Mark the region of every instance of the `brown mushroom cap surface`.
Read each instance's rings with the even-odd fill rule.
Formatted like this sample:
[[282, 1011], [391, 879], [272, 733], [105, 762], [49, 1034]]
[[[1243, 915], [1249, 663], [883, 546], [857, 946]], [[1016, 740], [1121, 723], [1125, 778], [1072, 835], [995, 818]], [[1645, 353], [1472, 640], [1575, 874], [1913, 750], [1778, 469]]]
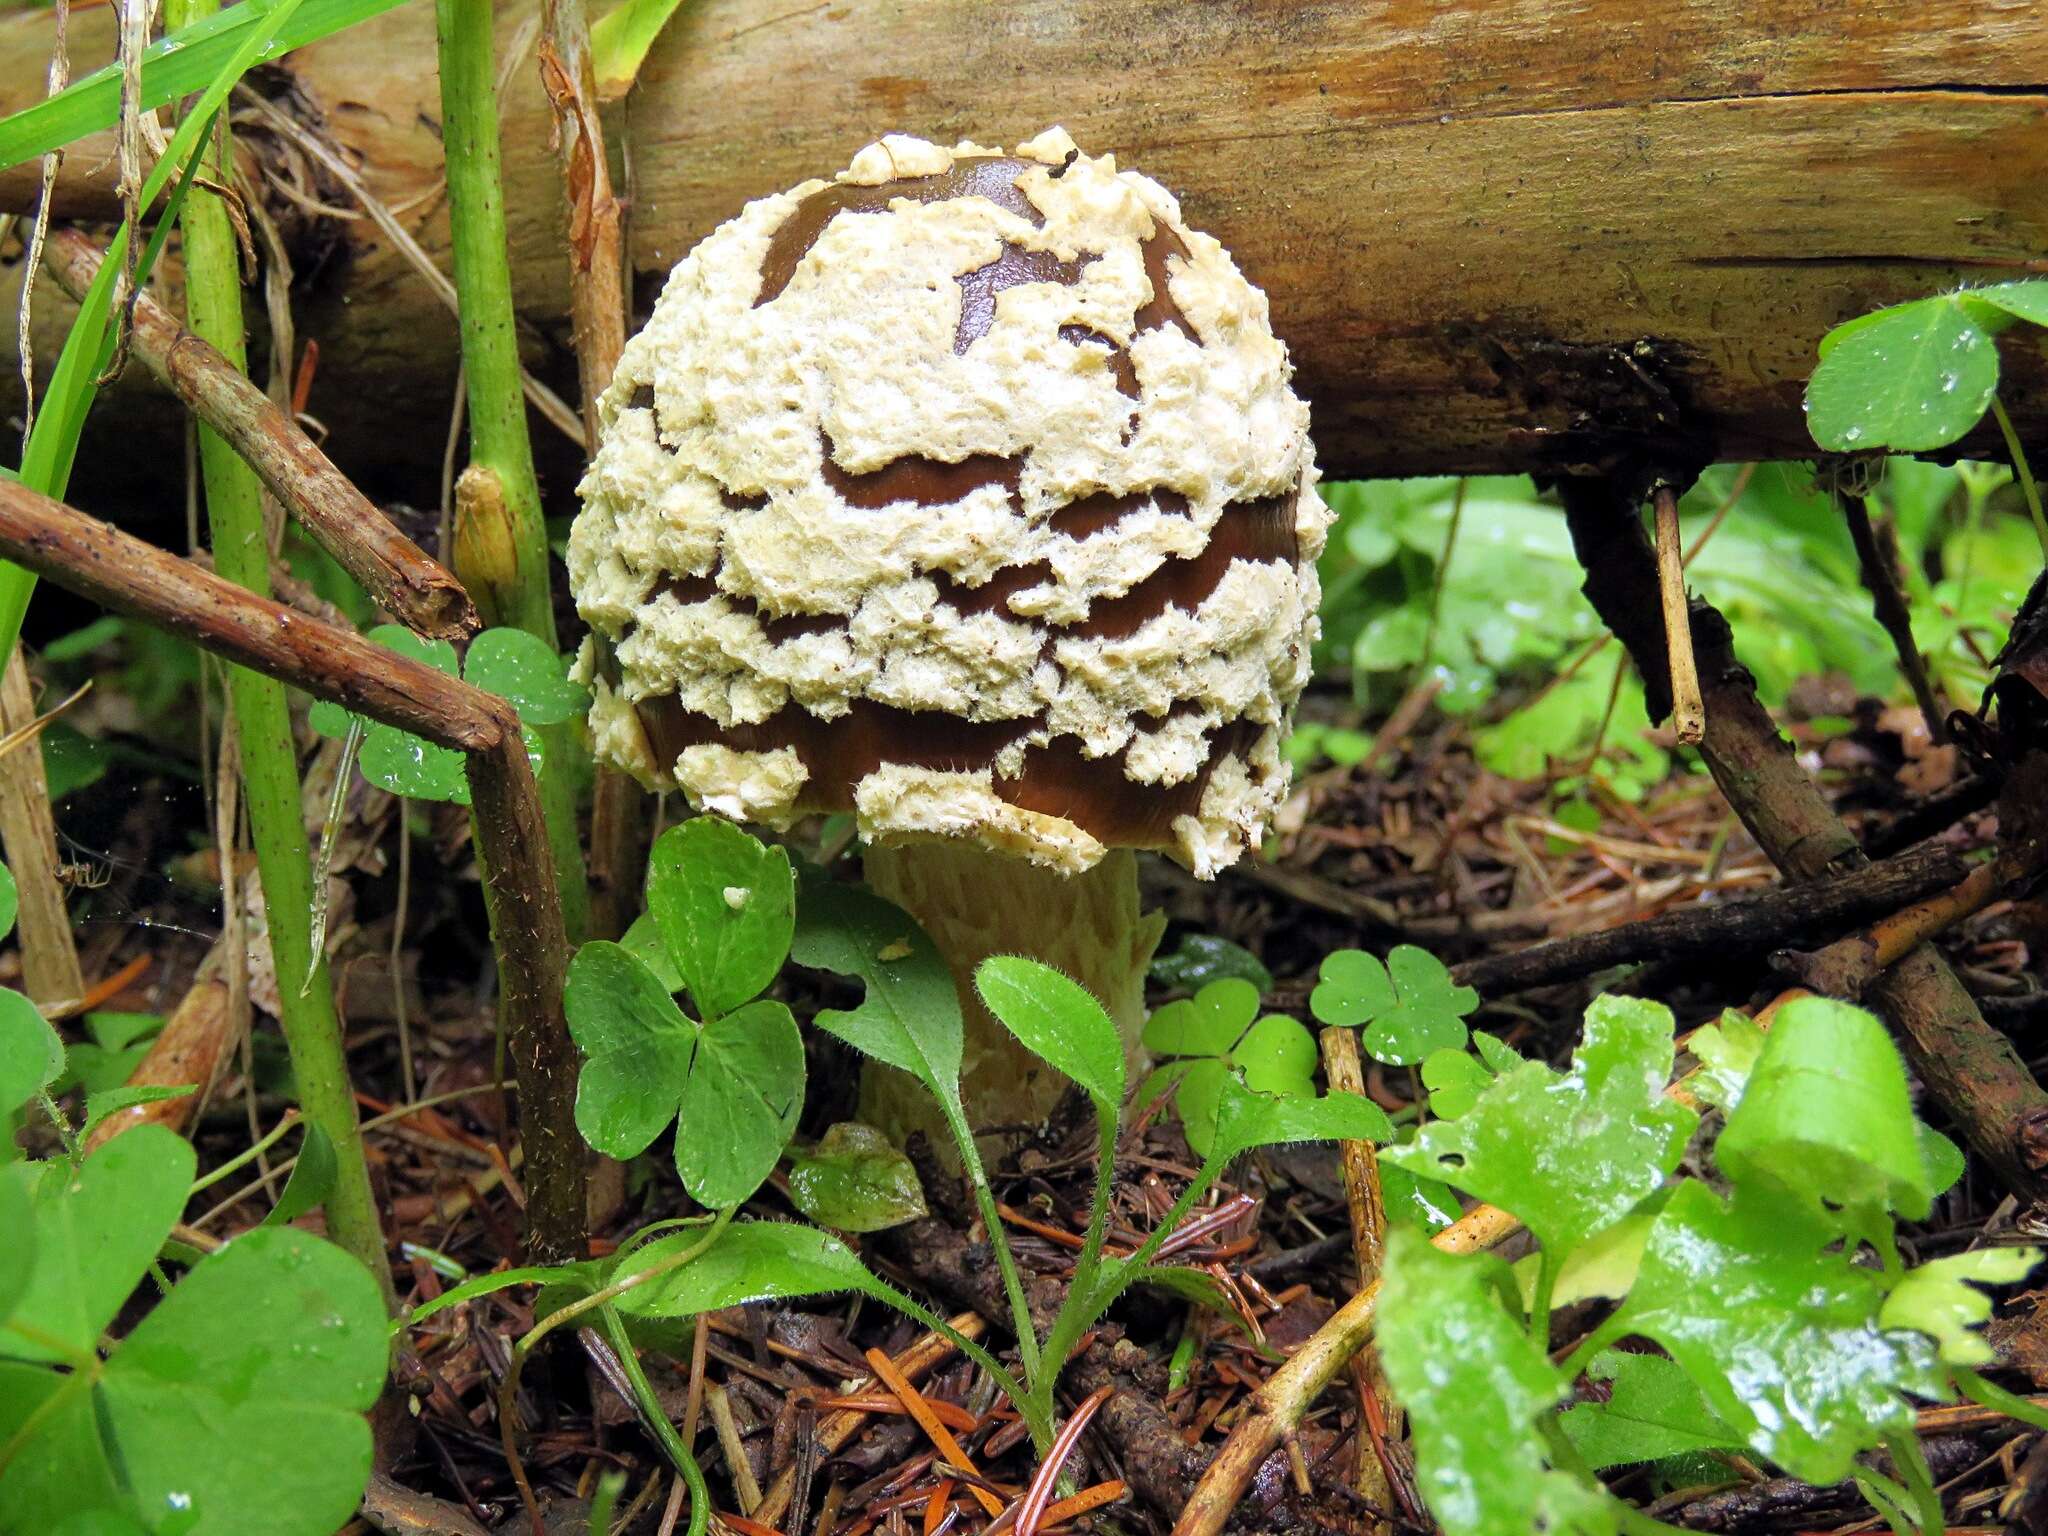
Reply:
[[599, 754], [712, 810], [773, 823], [819, 810], [853, 810], [870, 839], [959, 836], [1060, 869], [1086, 869], [1109, 847], [1163, 848], [1205, 875], [1253, 844], [1288, 780], [1277, 746], [1307, 673], [1318, 594], [1313, 567], [1326, 527], [1301, 405], [1260, 295], [1213, 239], [1184, 229], [1171, 196], [1145, 178], [1079, 155], [1057, 129], [1010, 153], [892, 138], [863, 152], [840, 178], [754, 202], [680, 263], [601, 405], [602, 436], [569, 547], [572, 587], [593, 633], [584, 655]]

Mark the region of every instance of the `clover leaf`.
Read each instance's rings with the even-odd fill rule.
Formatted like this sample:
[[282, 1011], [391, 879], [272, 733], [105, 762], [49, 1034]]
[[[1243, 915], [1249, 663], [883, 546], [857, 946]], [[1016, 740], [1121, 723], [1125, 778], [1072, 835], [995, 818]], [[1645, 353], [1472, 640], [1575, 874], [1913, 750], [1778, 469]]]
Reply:
[[1333, 952], [1321, 963], [1319, 983], [1310, 995], [1310, 1011], [1325, 1025], [1362, 1026], [1360, 1047], [1376, 1059], [1394, 1065], [1413, 1065], [1440, 1049], [1462, 1049], [1467, 1041], [1466, 1017], [1479, 1005], [1476, 991], [1453, 983], [1447, 968], [1426, 950], [1401, 944], [1389, 952], [1385, 963], [1359, 949]]
[[22, 994], [9, 989], [0, 991], [0, 1122], [57, 1080], [64, 1067], [65, 1053], [63, 1043], [35, 1005]]
[[1382, 1161], [1443, 1182], [1516, 1214], [1559, 1263], [1568, 1251], [1619, 1219], [1655, 1190], [1677, 1162], [1698, 1117], [1661, 1094], [1674, 1056], [1671, 1014], [1661, 1006], [1638, 999], [1602, 997], [1587, 1008], [1583, 1039], [1566, 1074], [1529, 1060], [1497, 1079], [1462, 1118], [1425, 1125], [1412, 1144], [1384, 1149]]
[[1444, 1255], [1411, 1229], [1397, 1228], [1389, 1233], [1388, 1260], [1377, 1317], [1377, 1336], [1383, 1368], [1410, 1417], [1416, 1452], [1418, 1487], [1447, 1536], [1522, 1536], [1531, 1531], [1613, 1531], [1616, 1519], [1606, 1498], [1553, 1469], [1538, 1421], [1565, 1394], [1566, 1380], [1499, 1303], [1506, 1267], [1488, 1255]]
[[[444, 640], [427, 640], [396, 624], [373, 627], [366, 637], [406, 656], [506, 699], [519, 710], [528, 755], [536, 774], [544, 768], [544, 748], [530, 727], [560, 723], [580, 712], [586, 702], [583, 690], [565, 677], [565, 661], [537, 636], [504, 626], [477, 634], [460, 669], [453, 646]], [[358, 765], [365, 779], [390, 793], [411, 798], [469, 805], [464, 754], [387, 724], [365, 720]], [[346, 736], [353, 716], [341, 706], [322, 700], [313, 705], [309, 720], [322, 735]]]
[[795, 886], [788, 855], [782, 848], [765, 845], [733, 824], [715, 816], [700, 816], [663, 832], [650, 851], [647, 884], [648, 909], [669, 956], [701, 1014], [713, 1018], [756, 996], [773, 982], [789, 952], [794, 924]]
[[1976, 1250], [1933, 1260], [1906, 1273], [1893, 1288], [1880, 1309], [1878, 1321], [1882, 1328], [1915, 1330], [1935, 1338], [1943, 1362], [1972, 1368], [1992, 1362], [1997, 1352], [1976, 1329], [1991, 1316], [1991, 1300], [1978, 1285], [2015, 1283], [2025, 1278], [2043, 1256], [2038, 1248], [2017, 1247]]
[[1177, 1105], [1190, 1146], [1199, 1155], [1207, 1156], [1214, 1143], [1219, 1110], [1228, 1084], [1239, 1081], [1261, 1095], [1314, 1100], [1313, 1071], [1318, 1059], [1314, 1038], [1300, 1022], [1282, 1015], [1258, 1016], [1260, 996], [1249, 982], [1233, 976], [1208, 983], [1194, 997], [1165, 1005], [1150, 1015], [1143, 1034], [1144, 1045], [1156, 1054], [1177, 1058], [1155, 1073], [1139, 1094], [1147, 1102], [1167, 1086], [1177, 1085]]
[[1839, 1249], [1834, 1231], [1781, 1191], [1762, 1184], [1739, 1186], [1727, 1203], [1704, 1184], [1688, 1181], [1678, 1188], [1651, 1228], [1634, 1288], [1607, 1328], [1613, 1336], [1634, 1333], [1660, 1344], [1699, 1387], [1714, 1412], [1753, 1448], [1804, 1481], [1824, 1485], [1849, 1475], [1855, 1456], [1895, 1432], [1910, 1431], [1916, 1414], [1904, 1394], [1943, 1399], [1949, 1394], [1933, 1338], [1879, 1322], [1886, 1289], [1880, 1273], [1857, 1265]]

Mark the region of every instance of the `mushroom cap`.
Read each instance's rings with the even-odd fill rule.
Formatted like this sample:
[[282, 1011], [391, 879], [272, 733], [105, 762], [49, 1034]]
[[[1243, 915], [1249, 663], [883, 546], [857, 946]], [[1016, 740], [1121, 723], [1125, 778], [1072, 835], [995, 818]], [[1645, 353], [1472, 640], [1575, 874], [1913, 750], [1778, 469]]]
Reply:
[[1289, 781], [1278, 747], [1308, 673], [1319, 592], [1314, 566], [1327, 528], [1302, 404], [1265, 301], [1214, 239], [1183, 226], [1175, 199], [1150, 179], [1081, 155], [1057, 128], [1009, 152], [891, 137], [862, 151], [842, 174], [751, 203], [682, 259], [600, 403], [601, 434], [567, 552], [573, 594], [592, 632], [579, 658], [598, 754], [656, 788], [680, 787], [697, 806], [776, 825], [815, 811], [852, 811], [868, 839], [959, 837], [1071, 872], [1118, 846], [1164, 849], [1205, 877], [1254, 845]]

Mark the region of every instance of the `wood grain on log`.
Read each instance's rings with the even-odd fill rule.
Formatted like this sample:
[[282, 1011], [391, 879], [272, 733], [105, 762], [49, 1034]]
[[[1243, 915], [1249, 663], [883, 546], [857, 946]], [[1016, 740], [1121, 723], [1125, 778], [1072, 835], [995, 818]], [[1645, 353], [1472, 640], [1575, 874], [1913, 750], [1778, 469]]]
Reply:
[[[1220, 237], [1272, 297], [1275, 326], [1293, 349], [1326, 466], [1340, 475], [1502, 470], [1591, 461], [1643, 440], [1729, 459], [1808, 454], [1799, 397], [1821, 333], [1862, 310], [1965, 281], [1996, 281], [2035, 270], [2048, 246], [2048, 13], [2030, 0], [1930, 0], [1926, 5], [1848, 8], [1804, 0], [1717, 0], [1651, 9], [1619, 0], [1512, 6], [1486, 0], [1332, 6], [1289, 0], [1110, 0], [1078, 10], [1057, 0], [909, 0], [887, 7], [777, 0], [706, 0], [681, 9], [609, 126], [627, 171], [631, 263], [644, 288], [744, 201], [833, 169], [886, 130], [1010, 143], [1055, 121], [1180, 193], [1189, 222]], [[334, 428], [342, 462], [424, 472], [438, 455], [456, 357], [453, 323], [362, 220], [343, 230], [348, 256], [309, 273], [302, 328], [323, 347], [312, 409]], [[445, 252], [430, 11], [410, 5], [287, 61], [300, 90], [432, 250]], [[543, 330], [536, 359], [568, 379], [563, 213], [536, 67], [524, 63], [504, 106], [510, 240], [523, 313]], [[33, 97], [50, 33], [47, 12], [0, 20], [0, 108]], [[2048, 432], [2048, 375], [2036, 343], [2007, 341], [2008, 397], [2025, 434]], [[72, 56], [82, 63], [108, 52], [109, 16], [78, 16]], [[508, 38], [531, 6], [508, 0], [499, 21]]]

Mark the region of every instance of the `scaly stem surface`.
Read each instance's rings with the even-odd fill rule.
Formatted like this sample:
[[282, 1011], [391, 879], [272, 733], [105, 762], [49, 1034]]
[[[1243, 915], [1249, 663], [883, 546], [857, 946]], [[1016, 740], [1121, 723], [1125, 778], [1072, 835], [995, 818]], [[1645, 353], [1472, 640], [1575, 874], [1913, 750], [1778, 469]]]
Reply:
[[[547, 538], [526, 420], [509, 265], [493, 62], [492, 7], [488, 0], [436, 0], [443, 115], [443, 132], [470, 437], [470, 462], [493, 473], [509, 523], [516, 568], [496, 619], [557, 644], [550, 587]], [[542, 777], [541, 795], [569, 938], [579, 940], [589, 932], [589, 897], [570, 777], [563, 769], [580, 748], [573, 725], [542, 731], [553, 769]]]
[[[325, 1202], [329, 1229], [338, 1242], [370, 1268], [389, 1302], [393, 1290], [387, 1255], [362, 1148], [353, 1093], [324, 956], [313, 952], [309, 922], [314, 903], [309, 846], [300, 813], [301, 791], [286, 692], [280, 683], [239, 666], [228, 668], [228, 686], [238, 730], [246, 797], [277, 976], [280, 1014], [304, 1117], [327, 1135], [337, 1155], [336, 1181]], [[228, 214], [214, 193], [194, 190], [182, 213], [189, 327], [246, 372], [238, 254]], [[221, 576], [261, 595], [269, 595], [270, 554], [264, 530], [260, 482], [223, 439], [200, 428], [201, 461], [216, 568]], [[165, 19], [174, 29], [216, 10], [215, 0], [169, 0]], [[223, 179], [225, 158], [218, 149], [207, 159], [208, 175]]]

